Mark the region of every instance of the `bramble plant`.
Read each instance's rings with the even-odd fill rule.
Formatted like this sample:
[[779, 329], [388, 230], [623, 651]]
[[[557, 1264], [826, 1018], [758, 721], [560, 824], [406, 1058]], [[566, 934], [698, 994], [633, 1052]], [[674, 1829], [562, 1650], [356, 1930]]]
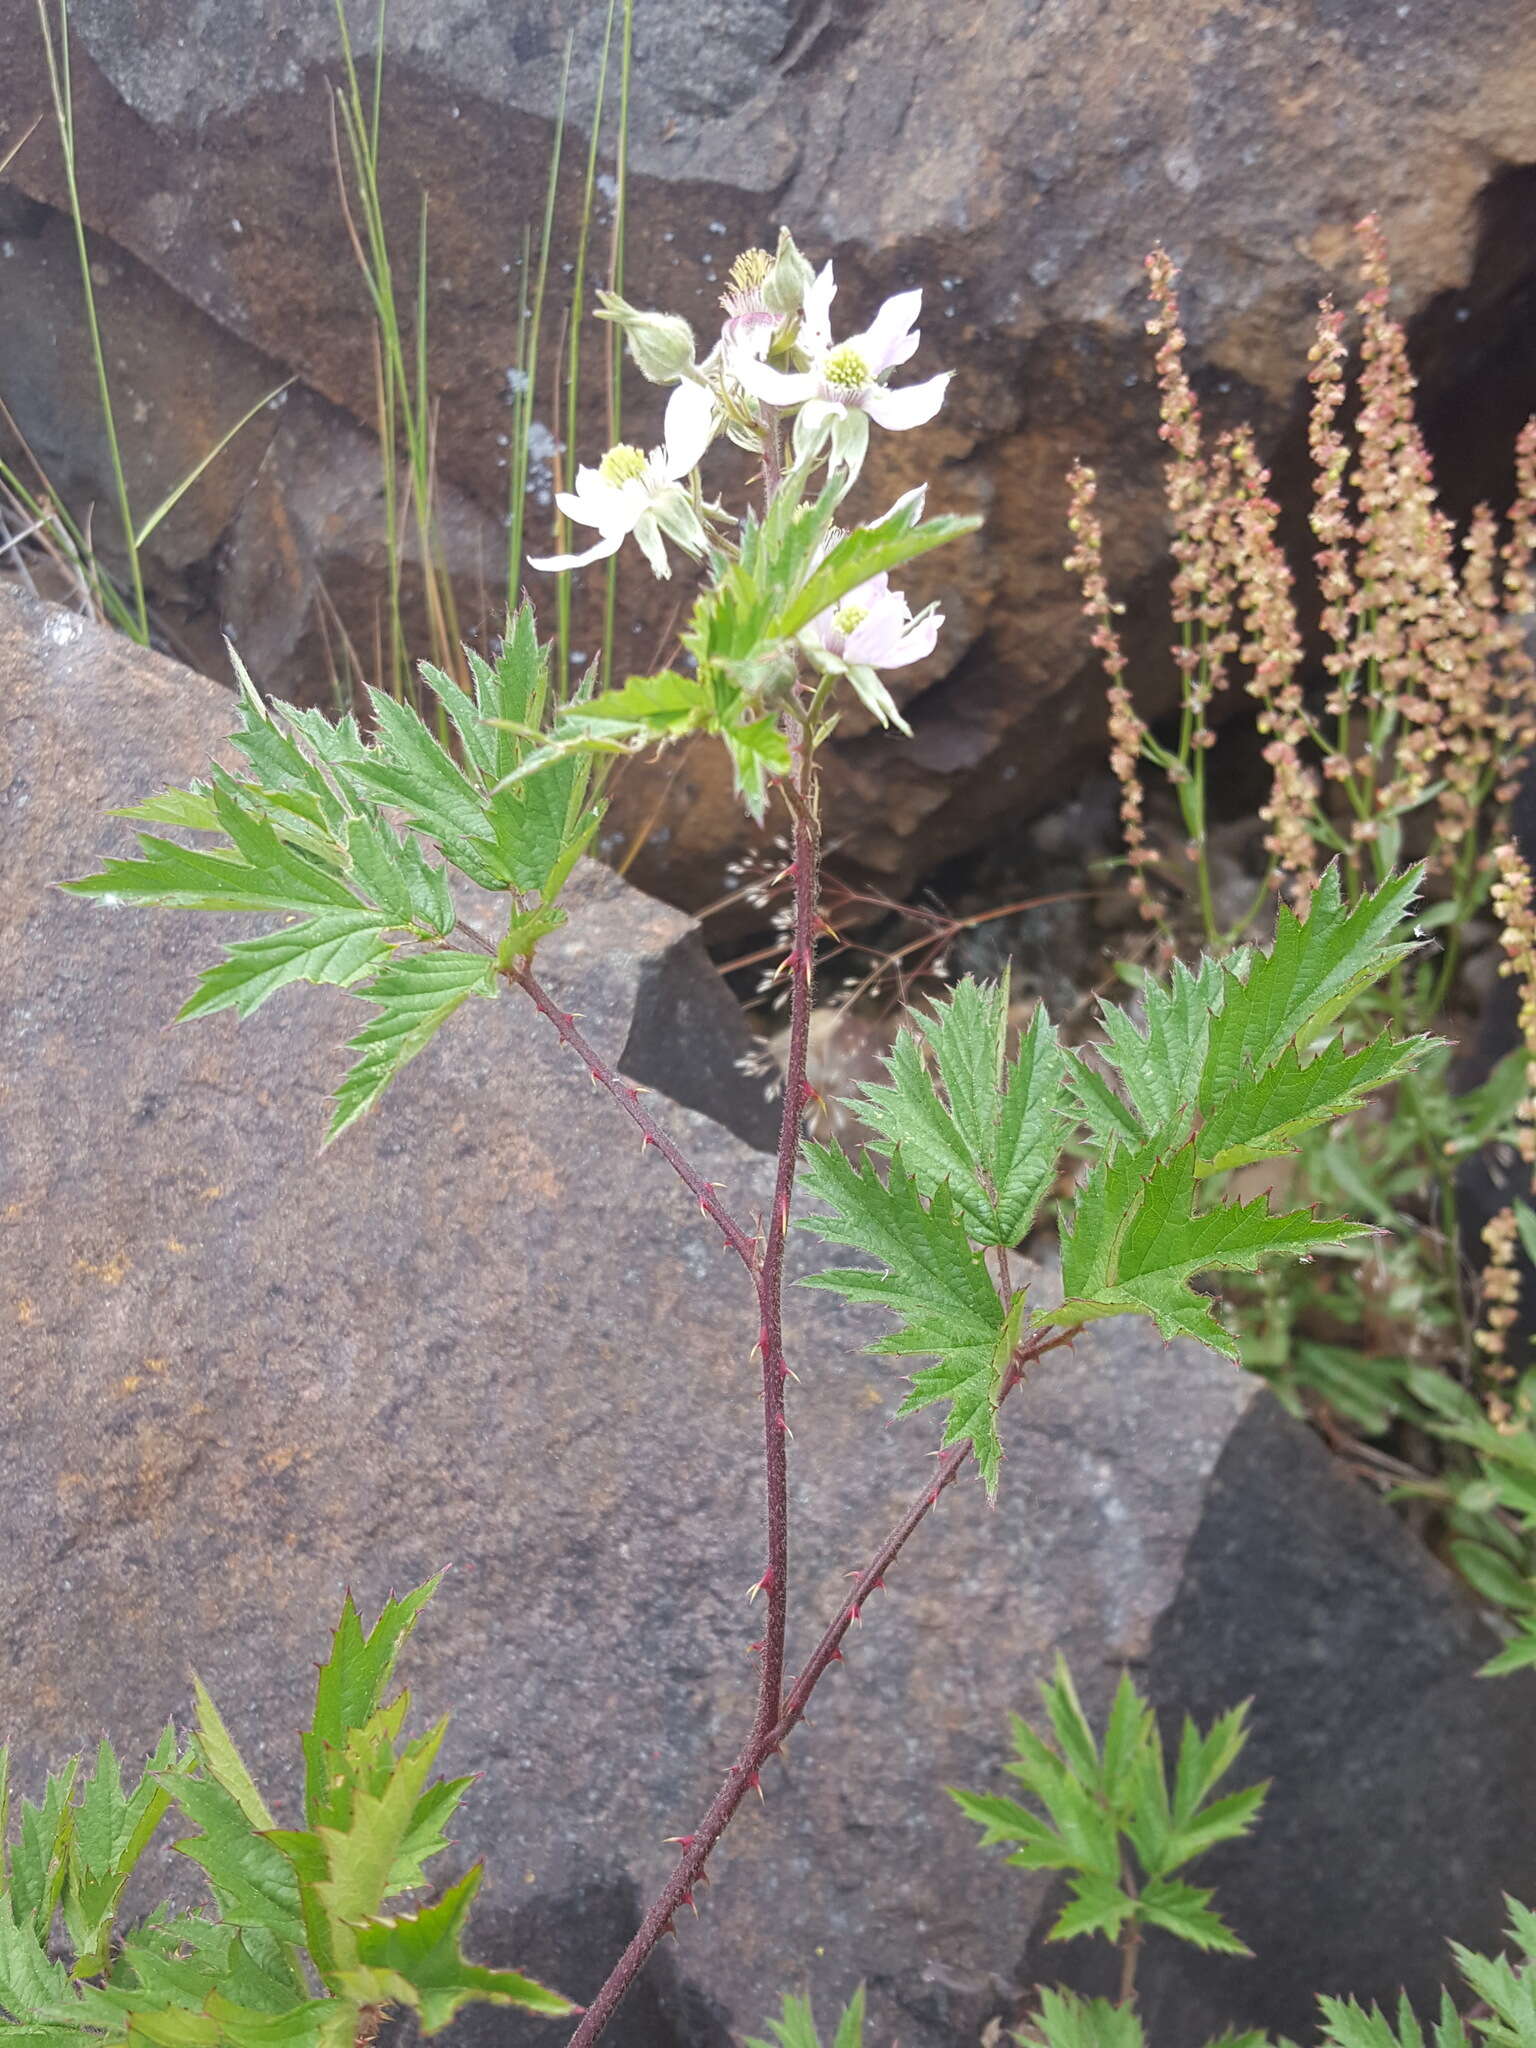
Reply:
[[[1536, 1435], [1531, 1426], [1532, 1382], [1505, 1356], [1520, 1286], [1514, 1263], [1524, 1204], [1511, 1200], [1487, 1224], [1481, 1311], [1466, 1280], [1459, 1175], [1474, 1154], [1489, 1157], [1494, 1185], [1509, 1186], [1504, 1163], [1536, 1163], [1536, 907], [1529, 870], [1507, 838], [1519, 764], [1536, 738], [1536, 668], [1526, 634], [1536, 600], [1536, 420], [1522, 431], [1515, 452], [1516, 496], [1502, 525], [1481, 505], [1460, 540], [1435, 499], [1432, 465], [1417, 423], [1405, 332], [1389, 315], [1390, 277], [1382, 231], [1372, 217], [1357, 227], [1363, 277], [1358, 395], [1349, 409], [1344, 317], [1325, 301], [1311, 352], [1314, 563], [1327, 686], [1307, 689], [1294, 580], [1277, 538], [1278, 512], [1247, 428], [1207, 440], [1188, 374], [1175, 268], [1162, 250], [1147, 261], [1174, 561], [1171, 605], [1182, 694], [1176, 732], [1157, 738], [1133, 706], [1106, 576], [1093, 473], [1079, 464], [1071, 476], [1074, 569], [1109, 681], [1110, 733], [1131, 891], [1171, 952], [1191, 944], [1178, 899], [1188, 891], [1202, 944], [1219, 953], [1239, 943], [1281, 892], [1303, 908], [1329, 855], [1341, 863], [1349, 892], [1383, 883], [1410, 845], [1423, 855], [1426, 900], [1417, 929], [1437, 942], [1358, 995], [1335, 1021], [1336, 1048], [1374, 1042], [1384, 1026], [1439, 1039], [1368, 1108], [1303, 1136], [1287, 1185], [1298, 1198], [1348, 1205], [1380, 1230], [1310, 1267], [1288, 1267], [1231, 1290], [1243, 1357], [1297, 1413], [1325, 1411], [1331, 1427], [1391, 1442], [1352, 1448], [1375, 1473], [1437, 1503], [1448, 1554], [1514, 1633], [1490, 1672], [1536, 1663]], [[1206, 763], [1218, 743], [1212, 702], [1238, 678], [1254, 704], [1273, 786], [1260, 811], [1266, 869], [1244, 911], [1226, 924], [1213, 885]], [[1454, 1043], [1469, 1001], [1458, 982], [1465, 939], [1490, 904], [1501, 933], [1502, 971], [1520, 983], [1522, 1041], [1478, 1088], [1453, 1090]], [[1140, 762], [1163, 775], [1175, 801], [1183, 845], [1164, 861], [1150, 832]]]
[[[591, 674], [567, 696], [553, 683], [525, 603], [491, 663], [467, 654], [474, 693], [426, 666], [432, 726], [409, 704], [372, 692], [373, 730], [263, 699], [245, 682], [234, 741], [245, 765], [131, 807], [138, 824], [191, 832], [199, 846], [144, 830], [138, 852], [67, 886], [113, 904], [240, 912], [282, 919], [208, 968], [182, 1015], [251, 1010], [293, 982], [329, 984], [367, 1007], [329, 1131], [340, 1136], [470, 998], [524, 997], [697, 1199], [704, 1220], [743, 1266], [758, 1310], [765, 1524], [756, 1707], [734, 1763], [680, 1847], [676, 1866], [571, 2038], [589, 2048], [698, 1883], [716, 1843], [785, 1741], [902, 1547], [971, 1462], [992, 1497], [1004, 1463], [999, 1411], [1033, 1364], [1093, 1319], [1136, 1313], [1235, 1358], [1238, 1343], [1195, 1280], [1362, 1239], [1368, 1224], [1212, 1197], [1213, 1176], [1234, 1163], [1275, 1159], [1426, 1057], [1428, 1042], [1382, 1031], [1346, 1048], [1333, 1020], [1416, 951], [1404, 928], [1419, 876], [1388, 874], [1347, 901], [1337, 865], [1319, 877], [1304, 918], [1282, 909], [1273, 946], [1208, 961], [1148, 993], [1143, 1024], [1110, 1005], [1097, 1061], [1064, 1050], [1043, 1011], [1010, 1047], [1006, 989], [966, 982], [901, 1035], [881, 1082], [855, 1105], [876, 1135], [865, 1157], [802, 1142], [814, 966], [820, 925], [820, 752], [851, 693], [887, 724], [903, 724], [883, 675], [930, 653], [943, 620], [933, 607], [915, 616], [890, 575], [976, 522], [925, 513], [921, 487], [863, 524], [840, 524], [874, 429], [904, 431], [938, 413], [949, 376], [891, 384], [918, 347], [918, 291], [888, 299], [862, 333], [834, 341], [832, 266], [814, 273], [786, 232], [773, 253], [749, 251], [733, 265], [721, 336], [702, 358], [686, 322], [606, 299], [641, 372], [671, 389], [657, 447], [614, 446], [562, 496], [561, 511], [598, 534], [587, 550], [534, 564], [556, 573], [614, 555], [631, 536], [660, 576], [677, 552], [705, 567], [676, 664], [602, 691]], [[603, 773], [613, 759], [691, 733], [711, 735], [728, 754], [742, 802], [755, 819], [781, 804], [789, 819], [794, 921], [783, 969], [792, 993], [782, 1115], [770, 1212], [748, 1223], [695, 1167], [535, 971], [538, 943], [562, 922], [561, 889], [599, 824]], [[784, 1667], [790, 1584], [785, 1257], [793, 1225], [877, 1262], [835, 1266], [810, 1280], [897, 1319], [875, 1350], [934, 1361], [915, 1370], [905, 1410], [942, 1406], [941, 1455], [794, 1677]], [[1088, 1162], [1063, 1233], [1060, 1298], [1037, 1300], [1009, 1262], [1070, 1149]], [[761, 501], [735, 510], [708, 495], [700, 468], [722, 436], [748, 455]], [[479, 913], [461, 913], [449, 869], [484, 892]], [[819, 1211], [793, 1214], [801, 1163]]]
[[[1054, 1679], [1040, 1687], [1054, 1743], [1014, 1716], [1015, 1761], [1006, 1765], [1045, 1814], [1005, 1797], [951, 1790], [961, 1809], [984, 1829], [979, 1847], [1009, 1844], [1013, 1866], [1067, 1873], [1070, 1899], [1046, 1938], [1059, 1941], [1092, 1934], [1119, 1942], [1120, 1980], [1117, 1999], [1087, 1998], [1061, 1987], [1040, 1987], [1023, 2028], [1012, 2036], [1019, 2048], [1146, 2048], [1146, 2033], [1136, 2005], [1136, 1970], [1146, 1929], [1160, 1929], [1197, 1947], [1244, 1955], [1251, 1953], [1212, 1909], [1212, 1892], [1172, 1876], [1211, 1848], [1246, 1835], [1257, 1820], [1268, 1786], [1256, 1785], [1211, 1798], [1247, 1741], [1245, 1705], [1222, 1715], [1204, 1735], [1186, 1718], [1171, 1779], [1154, 1715], [1127, 1673], [1121, 1680], [1100, 1741], [1094, 1737], [1065, 1663], [1059, 1658]], [[1321, 1995], [1319, 2013], [1323, 2048], [1474, 2048], [1527, 2048], [1536, 2038], [1536, 1914], [1509, 1898], [1509, 1939], [1520, 1960], [1485, 1957], [1452, 1942], [1456, 1966], [1482, 2009], [1466, 2021], [1443, 1992], [1437, 2022], [1425, 2033], [1405, 1996], [1399, 2002], [1395, 2024], [1379, 2008]], [[1294, 2048], [1260, 2030], [1228, 2032], [1207, 2048]], [[817, 2047], [810, 2031], [802, 2047]], [[798, 2036], [782, 2048], [802, 2048]]]
[[[348, 1597], [317, 1679], [313, 1715], [302, 1737], [304, 1826], [279, 1828], [206, 1689], [196, 1681], [196, 1723], [183, 1744], [169, 1725], [131, 1792], [105, 1737], [91, 1768], [74, 1759], [49, 1778], [41, 1802], [19, 1801], [15, 1839], [7, 1844], [7, 1758], [0, 1748], [0, 2005], [12, 2016], [12, 2038], [33, 2048], [128, 2047], [347, 2048], [372, 2041], [388, 2011], [413, 2011], [423, 2034], [436, 2034], [472, 2001], [561, 2016], [578, 2008], [526, 1976], [468, 1963], [459, 1946], [465, 1920], [484, 1873], [477, 1864], [429, 1905], [396, 1903], [427, 1884], [425, 1865], [449, 1846], [442, 1832], [472, 1781], [431, 1776], [447, 1721], [407, 1737], [408, 1692], [385, 1701], [398, 1655], [438, 1580], [387, 1603], [369, 1631]], [[192, 1825], [173, 1846], [203, 1870], [214, 1899], [212, 1912], [157, 1911], [126, 1934], [116, 1924], [125, 1886], [163, 1823]], [[70, 1960], [59, 1959], [52, 1936], [62, 1917]]]
[[1246, 1743], [1246, 1705], [1232, 1709], [1203, 1734], [1186, 1719], [1171, 1785], [1156, 1718], [1127, 1673], [1121, 1677], [1100, 1746], [1088, 1722], [1065, 1661], [1058, 1657], [1055, 1676], [1040, 1689], [1056, 1742], [1052, 1745], [1017, 1715], [1012, 1723], [1016, 1760], [1005, 1766], [1044, 1811], [1043, 1817], [1009, 1797], [950, 1789], [961, 1810], [984, 1829], [979, 1847], [1010, 1844], [1012, 1866], [1066, 1872], [1070, 1898], [1046, 1938], [1059, 1941], [1097, 1933], [1120, 1943], [1119, 2005], [1131, 2004], [1141, 1947], [1148, 1929], [1161, 1929], [1199, 1948], [1243, 1956], [1252, 1953], [1211, 1908], [1212, 1892], [1175, 1875], [1212, 1847], [1248, 1833], [1268, 1791], [1263, 1783], [1211, 1798]]

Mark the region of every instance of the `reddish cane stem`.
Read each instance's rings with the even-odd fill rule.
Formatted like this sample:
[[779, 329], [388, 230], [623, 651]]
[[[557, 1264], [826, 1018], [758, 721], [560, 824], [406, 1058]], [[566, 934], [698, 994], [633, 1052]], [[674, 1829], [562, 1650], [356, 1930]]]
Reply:
[[[866, 1600], [876, 1589], [910, 1537], [960, 1473], [970, 1455], [970, 1444], [961, 1444], [947, 1454], [932, 1477], [860, 1575], [853, 1593], [840, 1607], [791, 1688], [777, 1722], [761, 1736], [755, 1728], [692, 1836], [687, 1839], [677, 1866], [570, 2039], [569, 2048], [592, 2048], [655, 1947], [671, 1928], [676, 1911], [691, 1897], [710, 1855], [749, 1789], [757, 1783], [761, 1766], [779, 1748], [802, 1716], [817, 1685], [839, 1654], [841, 1643]], [[1074, 1332], [1040, 1335], [1020, 1349], [1000, 1390], [999, 1405], [1022, 1379], [1025, 1366], [1071, 1339]]]
[[713, 1185], [697, 1173], [659, 1124], [640, 1104], [638, 1090], [623, 1080], [577, 1030], [573, 1018], [557, 1005], [525, 964], [506, 970], [510, 979], [522, 988], [542, 1014], [550, 1020], [563, 1042], [576, 1052], [591, 1076], [641, 1132], [645, 1143], [656, 1150], [699, 1201], [700, 1209], [721, 1231], [725, 1244], [740, 1258], [756, 1282], [758, 1278], [758, 1244], [726, 1210]]

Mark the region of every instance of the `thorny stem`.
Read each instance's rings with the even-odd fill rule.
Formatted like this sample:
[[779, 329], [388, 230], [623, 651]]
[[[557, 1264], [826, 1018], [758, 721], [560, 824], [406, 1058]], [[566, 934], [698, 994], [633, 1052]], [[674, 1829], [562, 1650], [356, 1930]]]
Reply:
[[562, 1041], [578, 1054], [595, 1084], [604, 1090], [642, 1134], [642, 1149], [655, 1149], [696, 1197], [702, 1213], [720, 1230], [726, 1246], [735, 1253], [757, 1279], [759, 1243], [733, 1217], [720, 1200], [717, 1189], [696, 1171], [640, 1101], [640, 1090], [623, 1080], [576, 1028], [576, 1018], [558, 1005], [524, 962], [507, 970], [508, 977], [529, 996], [541, 1013], [551, 1021]]
[[[777, 1752], [802, 1717], [820, 1678], [842, 1657], [841, 1642], [913, 1533], [961, 1472], [972, 1451], [968, 1442], [952, 1449], [860, 1575], [851, 1595], [842, 1603], [787, 1694], [777, 1721], [761, 1736], [755, 1727], [693, 1834], [678, 1838], [682, 1853], [674, 1871], [570, 2039], [569, 2048], [592, 2048], [659, 1941], [672, 1930], [675, 1913], [691, 1903], [709, 1857], [749, 1789], [757, 1787], [762, 1765]], [[1072, 1341], [1073, 1331], [1035, 1337], [1019, 1349], [998, 1393], [999, 1405], [1022, 1379], [1026, 1367], [1050, 1351]]]

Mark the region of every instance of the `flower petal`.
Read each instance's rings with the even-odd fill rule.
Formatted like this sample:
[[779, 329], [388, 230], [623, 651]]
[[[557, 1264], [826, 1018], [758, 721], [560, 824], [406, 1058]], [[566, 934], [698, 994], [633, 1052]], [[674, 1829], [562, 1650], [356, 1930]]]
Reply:
[[685, 379], [677, 385], [669, 398], [664, 417], [665, 473], [669, 480], [681, 478], [696, 468], [714, 437], [715, 427], [714, 397], [705, 385]]
[[616, 553], [622, 544], [625, 534], [617, 532], [605, 533], [589, 550], [579, 554], [570, 554], [547, 558], [527, 558], [527, 565], [536, 570], [558, 572], [577, 569]]
[[919, 337], [911, 332], [921, 310], [922, 290], [913, 290], [887, 298], [864, 334], [851, 340], [848, 346], [863, 355], [876, 375], [908, 360], [918, 345]]
[[885, 625], [881, 626], [882, 640], [877, 648], [866, 644], [865, 636], [877, 624], [874, 616], [864, 622], [850, 638], [843, 654], [846, 660], [880, 669], [892, 669], [909, 665], [925, 658], [934, 651], [939, 631], [944, 623], [944, 615], [930, 608], [914, 621], [908, 617], [894, 636]]
[[860, 402], [878, 425], [891, 430], [905, 430], [922, 425], [933, 419], [941, 408], [952, 373], [942, 373], [923, 382], [897, 390], [874, 388]]
[[831, 349], [831, 305], [837, 291], [830, 260], [814, 278], [804, 295], [800, 333], [800, 345], [812, 356], [824, 354]]
[[817, 379], [809, 373], [802, 374], [785, 372], [745, 354], [737, 354], [732, 363], [732, 372], [740, 384], [752, 395], [768, 403], [780, 406], [796, 405], [818, 395], [820, 387]]

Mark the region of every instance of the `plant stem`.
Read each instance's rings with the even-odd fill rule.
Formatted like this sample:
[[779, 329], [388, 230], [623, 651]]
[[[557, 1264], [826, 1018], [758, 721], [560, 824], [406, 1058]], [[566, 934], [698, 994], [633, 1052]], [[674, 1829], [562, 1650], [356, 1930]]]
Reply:
[[[683, 1853], [673, 1873], [571, 2037], [568, 2048], [592, 2048], [660, 1940], [672, 1930], [676, 1910], [690, 1904], [709, 1857], [749, 1789], [757, 1786], [762, 1765], [778, 1751], [801, 1718], [818, 1683], [833, 1663], [840, 1661], [843, 1639], [913, 1533], [958, 1476], [972, 1452], [969, 1443], [958, 1445], [941, 1459], [937, 1470], [861, 1573], [852, 1593], [840, 1606], [786, 1696], [778, 1720], [763, 1734], [753, 1731], [693, 1834], [678, 1838]], [[1022, 1379], [1025, 1367], [1053, 1349], [1072, 1341], [1073, 1332], [1039, 1335], [1020, 1348], [999, 1392], [999, 1405]]]
[[814, 751], [808, 734], [796, 746], [796, 773], [791, 800], [793, 814], [794, 922], [792, 944], [785, 964], [791, 980], [791, 1014], [772, 1210], [758, 1280], [763, 1411], [767, 1557], [762, 1584], [767, 1603], [767, 1620], [762, 1643], [759, 1700], [753, 1735], [761, 1736], [773, 1727], [781, 1711], [788, 1591], [788, 1431], [783, 1392], [789, 1374], [783, 1343], [783, 1273], [793, 1189], [799, 1159], [803, 1114], [810, 1093], [807, 1074], [815, 944], [819, 907], [819, 843]]
[[758, 1276], [758, 1241], [736, 1221], [720, 1200], [717, 1190], [694, 1169], [668, 1135], [640, 1104], [640, 1090], [624, 1080], [577, 1030], [575, 1017], [561, 1008], [525, 964], [505, 970], [508, 977], [529, 996], [541, 1013], [551, 1021], [562, 1041], [578, 1054], [595, 1084], [602, 1088], [642, 1133], [643, 1149], [655, 1149], [696, 1197], [702, 1213], [721, 1231], [726, 1246], [736, 1254], [756, 1280]]

